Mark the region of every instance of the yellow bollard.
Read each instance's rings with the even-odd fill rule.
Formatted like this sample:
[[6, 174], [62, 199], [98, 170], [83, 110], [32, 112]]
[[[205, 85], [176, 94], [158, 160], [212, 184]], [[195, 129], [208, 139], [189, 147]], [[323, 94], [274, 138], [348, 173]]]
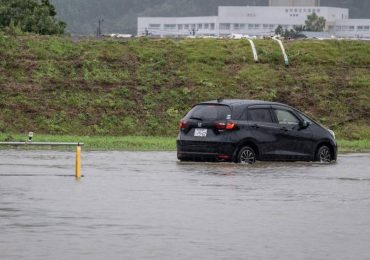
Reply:
[[80, 179], [81, 177], [81, 147], [78, 143], [78, 145], [76, 149], [76, 170], [75, 175], [76, 179]]

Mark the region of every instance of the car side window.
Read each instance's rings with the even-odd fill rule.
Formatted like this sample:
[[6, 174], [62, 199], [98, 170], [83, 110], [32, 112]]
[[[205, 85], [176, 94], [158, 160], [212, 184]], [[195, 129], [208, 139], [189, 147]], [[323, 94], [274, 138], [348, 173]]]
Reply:
[[248, 121], [258, 122], [273, 123], [273, 121], [271, 115], [270, 110], [266, 108], [267, 109], [258, 108], [260, 109], [248, 109], [248, 114], [247, 112], [248, 117]]
[[279, 123], [279, 124], [288, 125], [298, 125], [300, 121], [299, 120], [292, 112], [285, 110], [276, 109], [275, 112], [275, 114]]
[[308, 118], [308, 117], [301, 113], [299, 113], [300, 116], [303, 120], [308, 122], [312, 124], [313, 123], [311, 119]]

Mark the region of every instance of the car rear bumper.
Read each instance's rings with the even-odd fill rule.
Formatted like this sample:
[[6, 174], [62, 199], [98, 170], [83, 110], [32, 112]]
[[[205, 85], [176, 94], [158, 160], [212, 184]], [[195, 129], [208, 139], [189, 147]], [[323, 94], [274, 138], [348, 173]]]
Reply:
[[231, 143], [223, 142], [209, 142], [189, 141], [177, 140], [177, 156], [179, 160], [207, 161], [232, 161], [234, 155], [235, 145]]

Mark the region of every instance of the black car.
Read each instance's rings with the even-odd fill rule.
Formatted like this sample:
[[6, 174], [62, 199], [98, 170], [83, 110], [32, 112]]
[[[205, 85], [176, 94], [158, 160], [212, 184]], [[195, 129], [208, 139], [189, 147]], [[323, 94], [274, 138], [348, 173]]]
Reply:
[[279, 103], [253, 100], [220, 100], [205, 102], [195, 105], [180, 122], [180, 132], [177, 139], [177, 155], [180, 161], [226, 161], [252, 164], [258, 160], [265, 161], [269, 160], [294, 161], [317, 161], [326, 162], [337, 161], [337, 146], [334, 132], [322, 126], [301, 112], [287, 105]]

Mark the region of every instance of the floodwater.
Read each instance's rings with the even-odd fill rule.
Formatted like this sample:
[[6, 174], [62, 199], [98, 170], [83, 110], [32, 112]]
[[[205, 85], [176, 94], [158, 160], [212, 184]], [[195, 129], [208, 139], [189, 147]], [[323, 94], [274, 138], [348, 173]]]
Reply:
[[326, 259], [370, 259], [370, 154], [357, 154], [340, 156], [338, 163], [327, 165], [312, 163], [259, 163], [254, 166], [243, 166], [232, 164], [192, 163], [178, 163], [174, 152], [83, 152], [83, 172], [85, 176], [80, 182], [74, 179], [74, 152], [49, 151], [0, 150], [0, 259], [75, 259], [211, 259]]

